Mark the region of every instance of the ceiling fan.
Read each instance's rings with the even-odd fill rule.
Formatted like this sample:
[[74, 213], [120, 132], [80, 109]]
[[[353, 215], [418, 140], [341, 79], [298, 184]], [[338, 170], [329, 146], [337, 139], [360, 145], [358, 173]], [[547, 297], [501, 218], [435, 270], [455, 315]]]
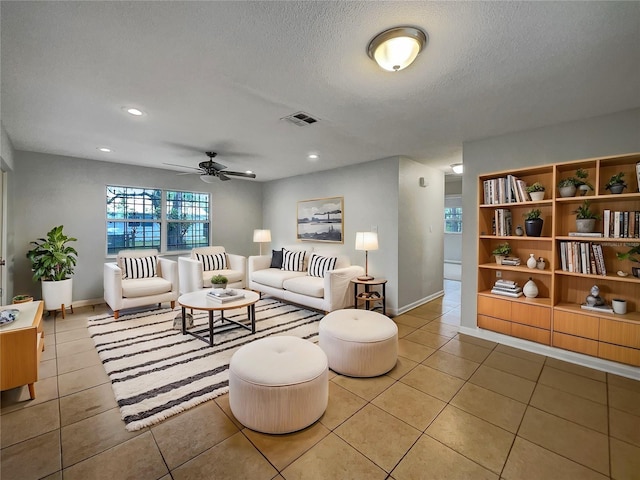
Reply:
[[226, 181], [231, 179], [230, 176], [250, 178], [256, 178], [255, 173], [239, 172], [226, 170], [226, 166], [214, 161], [214, 159], [218, 153], [210, 151], [212, 152], [205, 152], [209, 159], [205, 161], [200, 162], [198, 167], [192, 167], [168, 163], [163, 163], [166, 165], [176, 166], [189, 169], [196, 170], [193, 172], [187, 172], [177, 174], [182, 175], [199, 174], [201, 179], [202, 180], [207, 183], [213, 183], [216, 178], [222, 181]]

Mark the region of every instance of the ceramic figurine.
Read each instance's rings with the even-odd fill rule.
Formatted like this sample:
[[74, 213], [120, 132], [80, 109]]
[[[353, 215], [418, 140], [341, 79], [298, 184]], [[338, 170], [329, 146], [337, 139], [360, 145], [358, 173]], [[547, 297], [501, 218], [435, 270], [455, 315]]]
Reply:
[[544, 261], [543, 257], [539, 257], [537, 263], [537, 269], [544, 270], [546, 265], [545, 260]]
[[599, 287], [595, 284], [591, 289], [590, 294], [586, 297], [586, 301], [587, 305], [592, 306], [600, 306], [605, 304], [604, 300], [599, 294]]
[[538, 288], [535, 282], [533, 281], [531, 277], [530, 276], [529, 281], [527, 281], [524, 286], [522, 290], [524, 295], [528, 298], [533, 298], [537, 297], [538, 293], [539, 293]]
[[518, 225], [515, 230], [516, 237], [517, 236], [522, 236], [524, 235], [524, 231], [521, 225]]
[[536, 268], [537, 264], [537, 263], [536, 259], [533, 253], [531, 253], [529, 258], [527, 261], [527, 267], [531, 269], [532, 269]]

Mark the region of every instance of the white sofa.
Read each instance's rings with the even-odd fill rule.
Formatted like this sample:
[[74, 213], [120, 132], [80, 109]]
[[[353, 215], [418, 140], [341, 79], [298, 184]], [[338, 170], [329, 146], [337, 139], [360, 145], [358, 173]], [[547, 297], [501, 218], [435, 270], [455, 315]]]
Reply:
[[[364, 275], [364, 268], [351, 264], [350, 259], [344, 255], [332, 255], [328, 252], [316, 251], [306, 250], [304, 271], [289, 271], [270, 267], [272, 258], [271, 254], [259, 256], [249, 256], [248, 261], [248, 283], [250, 289], [256, 291], [274, 296], [283, 300], [326, 312], [337, 310], [353, 305], [353, 286], [351, 279]], [[337, 257], [335, 269], [326, 271], [323, 277], [309, 276], [308, 268], [311, 252], [327, 257]], [[287, 250], [303, 250], [298, 247]]]
[[[157, 250], [144, 249], [146, 250], [127, 250], [119, 252], [115, 263], [105, 263], [103, 279], [104, 283], [104, 299], [108, 306], [113, 310], [115, 319], [119, 317], [120, 310], [166, 302], [170, 302], [171, 308], [175, 308], [175, 303], [179, 295], [179, 283], [177, 262], [159, 257]], [[155, 263], [155, 271], [148, 272], [141, 274], [141, 278], [132, 278], [139, 275], [125, 276], [125, 258], [138, 259], [153, 258]]]
[[[215, 274], [223, 275], [228, 278], [228, 288], [244, 288], [246, 284], [246, 267], [247, 261], [246, 257], [239, 255], [227, 253], [224, 247], [220, 246], [193, 248], [190, 257], [178, 257], [178, 266], [180, 281], [180, 294], [197, 291], [203, 288], [211, 288], [211, 279]], [[203, 255], [215, 255], [224, 254], [226, 261], [226, 268], [215, 270], [204, 270], [203, 262], [197, 259], [196, 254]]]

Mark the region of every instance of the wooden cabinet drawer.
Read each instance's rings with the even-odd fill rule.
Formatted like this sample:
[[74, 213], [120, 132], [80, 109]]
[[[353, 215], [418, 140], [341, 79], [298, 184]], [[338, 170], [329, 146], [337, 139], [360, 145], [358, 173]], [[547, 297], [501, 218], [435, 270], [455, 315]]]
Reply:
[[511, 309], [511, 320], [518, 323], [544, 329], [550, 330], [551, 322], [551, 309], [544, 307], [515, 302], [512, 302]]
[[508, 335], [511, 335], [511, 322], [483, 315], [478, 315], [478, 326], [485, 329], [490, 330]]
[[554, 331], [553, 336], [553, 346], [556, 347], [581, 353], [593, 356], [598, 356], [598, 341], [580, 337], [565, 334]]
[[598, 340], [599, 328], [599, 318], [556, 310], [554, 313], [553, 330], [560, 332], [591, 339]]
[[637, 324], [600, 318], [600, 328], [599, 339], [600, 341], [633, 348], [640, 349], [640, 324]]
[[516, 337], [521, 338], [543, 344], [550, 345], [550, 331], [548, 330], [533, 327], [516, 323], [511, 324], [511, 335]]
[[508, 300], [495, 299], [483, 296], [478, 296], [478, 314], [510, 321], [511, 317], [511, 308], [512, 302]]
[[640, 350], [616, 345], [609, 344], [604, 342], [599, 342], [598, 351], [598, 357], [636, 366], [640, 366]]

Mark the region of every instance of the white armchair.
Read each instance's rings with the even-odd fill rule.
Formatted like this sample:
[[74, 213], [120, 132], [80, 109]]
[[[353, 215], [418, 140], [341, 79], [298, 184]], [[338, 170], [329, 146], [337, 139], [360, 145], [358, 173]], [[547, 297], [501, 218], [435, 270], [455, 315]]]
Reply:
[[[235, 288], [244, 288], [246, 283], [246, 257], [239, 255], [227, 253], [224, 247], [220, 246], [193, 248], [190, 257], [178, 257], [178, 266], [180, 281], [180, 293], [186, 293], [199, 290], [203, 288], [211, 288], [210, 280], [215, 274], [223, 275], [228, 278], [228, 287]], [[220, 259], [223, 259], [224, 263], [220, 269]], [[205, 270], [205, 262], [209, 268]]]
[[113, 310], [115, 319], [119, 317], [120, 310], [142, 306], [169, 302], [174, 309], [179, 293], [178, 264], [174, 261], [158, 257], [158, 250], [127, 250], [119, 252], [115, 263], [104, 263], [104, 299], [108, 306]]

